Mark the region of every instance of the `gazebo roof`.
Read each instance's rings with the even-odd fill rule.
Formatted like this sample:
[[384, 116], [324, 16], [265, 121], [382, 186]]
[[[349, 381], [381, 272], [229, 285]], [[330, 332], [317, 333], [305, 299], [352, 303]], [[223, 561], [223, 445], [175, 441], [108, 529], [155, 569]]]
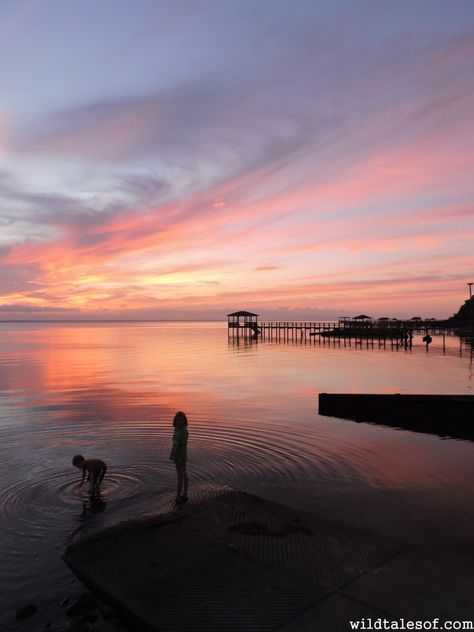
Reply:
[[245, 316], [253, 316], [257, 317], [259, 315], [246, 311], [238, 311], [227, 315], [228, 317], [233, 316], [238, 316], [236, 317]]
[[371, 320], [371, 317], [367, 315], [363, 314], [362, 314], [353, 318], [353, 320]]

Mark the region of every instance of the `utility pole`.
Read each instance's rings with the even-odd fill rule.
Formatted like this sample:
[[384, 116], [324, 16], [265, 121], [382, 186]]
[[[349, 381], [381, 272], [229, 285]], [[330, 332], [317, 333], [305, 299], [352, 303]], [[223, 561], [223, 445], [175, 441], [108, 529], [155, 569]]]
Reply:
[[472, 288], [473, 282], [468, 282], [467, 284], [469, 288], [470, 315], [471, 325], [471, 329], [474, 333], [474, 316], [473, 312], [474, 312], [473, 308], [472, 293]]

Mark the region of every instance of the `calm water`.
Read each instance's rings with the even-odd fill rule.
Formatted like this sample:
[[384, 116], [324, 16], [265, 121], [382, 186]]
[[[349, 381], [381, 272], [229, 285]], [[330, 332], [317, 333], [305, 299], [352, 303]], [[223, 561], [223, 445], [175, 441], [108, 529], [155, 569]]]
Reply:
[[[436, 339], [428, 354], [418, 338], [412, 352], [324, 345], [263, 342], [235, 345], [228, 342], [226, 323], [4, 324], [0, 324], [0, 543], [0, 630], [18, 629], [10, 617], [14, 608], [34, 600], [42, 609], [31, 629], [58, 607], [59, 600], [78, 589], [73, 578], [59, 556], [76, 529], [105, 524], [150, 511], [161, 499], [174, 497], [174, 470], [168, 459], [172, 416], [182, 408], [190, 419], [189, 471], [191, 482], [226, 484], [351, 524], [421, 545], [460, 550], [474, 555], [473, 521], [474, 443], [321, 417], [317, 414], [317, 392], [374, 392], [473, 393], [473, 356], [452, 337], [444, 354]], [[103, 458], [110, 464], [100, 503], [92, 506], [86, 493], [78, 488], [80, 473], [70, 463], [76, 452]]]

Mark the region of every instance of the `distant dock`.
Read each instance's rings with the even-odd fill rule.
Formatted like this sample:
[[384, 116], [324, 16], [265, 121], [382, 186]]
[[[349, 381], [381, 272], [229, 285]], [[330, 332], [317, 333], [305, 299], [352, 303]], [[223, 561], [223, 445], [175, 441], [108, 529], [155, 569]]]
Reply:
[[239, 311], [228, 315], [228, 330], [230, 338], [239, 338], [258, 339], [272, 341], [302, 341], [319, 339], [323, 341], [341, 342], [346, 346], [359, 345], [385, 347], [411, 347], [414, 335], [423, 335], [423, 340], [428, 346], [431, 342], [431, 336], [435, 335], [442, 338], [443, 349], [446, 347], [446, 336], [469, 334], [461, 329], [449, 326], [443, 321], [417, 318], [408, 320], [388, 319], [383, 318], [376, 320], [364, 315], [355, 318], [343, 317], [336, 321], [258, 321], [258, 315], [247, 311]]

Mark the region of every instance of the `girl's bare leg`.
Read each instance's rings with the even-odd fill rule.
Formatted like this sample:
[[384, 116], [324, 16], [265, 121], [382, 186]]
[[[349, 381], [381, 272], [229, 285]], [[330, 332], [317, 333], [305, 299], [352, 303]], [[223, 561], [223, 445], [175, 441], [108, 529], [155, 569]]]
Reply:
[[183, 484], [183, 466], [179, 464], [176, 464], [177, 476], [177, 498], [180, 498], [181, 496]]
[[186, 463], [182, 464], [176, 465], [178, 482], [177, 487], [177, 499], [187, 499], [188, 479], [186, 468]]
[[186, 499], [187, 497], [188, 483], [188, 478], [186, 470], [186, 464], [185, 464], [181, 467], [183, 468], [182, 472], [183, 472], [182, 476], [183, 480], [183, 495]]
[[107, 471], [107, 467], [106, 467], [100, 471], [97, 482], [97, 487], [99, 487], [103, 480]]

